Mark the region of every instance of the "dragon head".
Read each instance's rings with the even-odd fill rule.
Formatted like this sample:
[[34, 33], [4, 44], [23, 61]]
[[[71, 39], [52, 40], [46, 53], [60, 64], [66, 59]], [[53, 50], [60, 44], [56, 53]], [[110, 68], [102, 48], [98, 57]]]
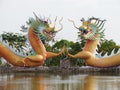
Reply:
[[[57, 30], [56, 30], [55, 26], [57, 18], [57, 16], [54, 23], [54, 26], [51, 26], [51, 20], [48, 18], [47, 20], [39, 18], [34, 12], [35, 18], [36, 19], [32, 18], [29, 18], [29, 21], [25, 23], [27, 23], [28, 26], [29, 24], [29, 27], [33, 27], [34, 29], [34, 34], [38, 36], [42, 41], [46, 40], [50, 40], [53, 39], [57, 32], [62, 30], [63, 29], [63, 25], [61, 24], [62, 18], [59, 20], [59, 24], [61, 25], [61, 28]], [[22, 26], [21, 28], [23, 29], [20, 31], [25, 31], [27, 29], [28, 31], [28, 27]]]
[[[82, 23], [82, 26], [78, 27], [76, 26], [73, 20], [68, 20], [71, 21], [73, 23], [74, 27], [78, 29], [80, 32], [83, 38], [84, 37], [86, 39], [95, 40], [101, 38], [103, 38], [104, 34], [104, 28], [103, 30], [104, 24], [106, 20], [101, 20], [98, 18], [91, 17], [93, 18], [88, 18], [90, 19], [86, 20], [83, 18], [81, 19]], [[99, 34], [99, 38], [98, 36]]]

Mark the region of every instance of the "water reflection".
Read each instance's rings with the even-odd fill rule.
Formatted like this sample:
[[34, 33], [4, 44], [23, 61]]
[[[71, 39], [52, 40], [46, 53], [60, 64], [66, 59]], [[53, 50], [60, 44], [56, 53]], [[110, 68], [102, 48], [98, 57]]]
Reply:
[[43, 74], [27, 73], [17, 73], [15, 74], [0, 74], [0, 90], [118, 90], [120, 87], [120, 77], [118, 76], [103, 76], [87, 75], [59, 75], [47, 74]]

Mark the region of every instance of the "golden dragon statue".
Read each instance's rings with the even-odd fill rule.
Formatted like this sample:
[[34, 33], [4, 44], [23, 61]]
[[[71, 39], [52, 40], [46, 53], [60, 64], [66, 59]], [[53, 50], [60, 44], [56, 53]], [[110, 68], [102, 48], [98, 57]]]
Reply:
[[86, 38], [86, 42], [84, 47], [82, 51], [77, 53], [78, 54], [73, 55], [68, 52], [68, 49], [67, 52], [68, 56], [72, 58], [81, 58], [85, 60], [86, 65], [96, 67], [111, 67], [120, 65], [120, 54], [117, 54], [112, 56], [100, 58], [96, 57], [95, 52], [96, 49], [98, 44], [99, 44], [100, 40], [104, 35], [104, 27], [103, 29], [106, 20], [101, 20], [98, 18], [90, 17], [92, 18], [90, 18], [87, 20], [86, 21], [83, 17], [81, 20], [82, 22], [82, 26], [78, 27], [76, 26], [74, 21], [72, 20], [68, 20], [71, 21], [76, 29], [78, 29], [81, 35], [85, 40]]
[[[55, 19], [54, 26], [50, 26], [51, 23], [47, 21], [50, 21], [50, 19], [45, 20], [44, 18], [44, 20], [40, 18], [36, 15], [34, 13], [35, 17], [36, 18], [29, 18], [29, 21], [27, 23], [28, 27], [26, 28], [28, 31], [28, 38], [30, 42], [32, 47], [34, 50], [36, 54], [37, 55], [33, 55], [24, 57], [18, 55], [10, 50], [9, 47], [5, 46], [1, 41], [0, 44], [0, 56], [4, 58], [6, 60], [11, 64], [14, 66], [27, 67], [39, 66], [43, 65], [45, 60], [49, 58], [55, 57], [62, 54], [63, 52], [63, 51], [62, 49], [59, 53], [47, 52], [45, 47], [42, 41], [45, 39], [49, 39], [49, 40], [53, 39], [53, 38], [57, 32], [63, 29], [63, 25], [61, 24], [62, 18], [60, 19], [59, 23], [61, 27], [59, 28], [61, 29], [56, 30], [55, 26], [57, 18]], [[22, 30], [25, 31], [25, 30], [26, 29]]]

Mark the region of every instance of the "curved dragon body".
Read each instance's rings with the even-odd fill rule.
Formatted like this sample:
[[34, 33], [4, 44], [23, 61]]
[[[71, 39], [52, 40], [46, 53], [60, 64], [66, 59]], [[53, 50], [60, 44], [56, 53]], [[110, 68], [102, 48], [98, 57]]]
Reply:
[[[46, 50], [44, 45], [42, 41], [46, 40], [47, 39], [52, 39], [54, 37], [54, 33], [55, 35], [58, 31], [62, 30], [63, 27], [61, 23], [62, 18], [59, 22], [61, 26], [61, 28], [59, 30], [55, 31], [55, 25], [54, 27], [50, 27], [48, 21], [43, 20], [39, 18], [35, 15], [36, 17], [36, 19], [31, 18], [30, 17], [29, 22], [26, 23], [30, 26], [26, 29], [28, 29], [28, 34], [29, 40], [36, 54], [36, 55], [29, 56], [25, 57], [22, 57], [16, 54], [10, 50], [10, 49], [0, 42], [0, 56], [1, 56], [5, 59], [11, 64], [14, 66], [26, 67], [39, 66], [43, 65], [45, 60], [49, 58], [55, 57], [61, 54], [62, 52], [62, 51], [58, 53], [48, 52]], [[24, 32], [24, 30], [26, 28], [22, 28]]]
[[81, 21], [83, 22], [82, 26], [79, 27], [79, 28], [75, 26], [74, 20], [73, 22], [72, 20], [70, 21], [74, 23], [73, 24], [75, 27], [76, 28], [81, 32], [81, 36], [85, 38], [87, 40], [83, 49], [83, 51], [76, 53], [78, 54], [72, 55], [69, 53], [68, 54], [69, 57], [76, 58], [82, 58], [84, 59], [86, 64], [90, 66], [99, 67], [111, 67], [120, 65], [120, 54], [119, 54], [112, 56], [108, 57], [98, 58], [95, 56], [95, 52], [96, 48], [99, 43], [99, 41], [104, 35], [104, 31], [103, 29], [105, 20], [101, 20], [97, 18], [93, 18], [95, 17], [91, 18], [89, 18], [86, 22], [83, 18]]

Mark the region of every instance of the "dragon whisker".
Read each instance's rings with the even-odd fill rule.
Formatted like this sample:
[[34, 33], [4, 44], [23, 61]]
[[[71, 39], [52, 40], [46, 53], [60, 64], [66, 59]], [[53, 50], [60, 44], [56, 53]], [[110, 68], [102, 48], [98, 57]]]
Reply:
[[71, 22], [72, 22], [74, 27], [79, 30], [79, 27], [76, 26], [74, 21], [69, 19], [67, 20]]
[[54, 21], [54, 28], [56, 26], [57, 16], [56, 17]]

